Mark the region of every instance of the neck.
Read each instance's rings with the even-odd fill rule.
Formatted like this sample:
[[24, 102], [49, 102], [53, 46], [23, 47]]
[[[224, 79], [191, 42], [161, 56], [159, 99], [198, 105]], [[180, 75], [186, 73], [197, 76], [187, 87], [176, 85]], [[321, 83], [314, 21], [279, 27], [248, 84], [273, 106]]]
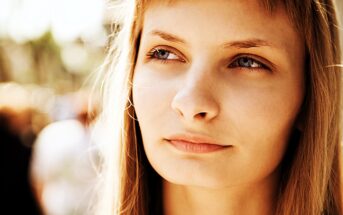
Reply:
[[278, 185], [278, 177], [271, 177], [257, 183], [246, 185], [218, 188], [219, 189], [190, 186], [179, 185], [163, 180], [163, 195], [164, 203], [163, 201], [164, 213], [166, 215], [181, 215], [185, 214], [194, 215], [210, 215], [215, 214], [222, 215], [220, 214], [231, 215], [237, 214], [244, 215], [271, 215], [275, 213], [277, 195]]

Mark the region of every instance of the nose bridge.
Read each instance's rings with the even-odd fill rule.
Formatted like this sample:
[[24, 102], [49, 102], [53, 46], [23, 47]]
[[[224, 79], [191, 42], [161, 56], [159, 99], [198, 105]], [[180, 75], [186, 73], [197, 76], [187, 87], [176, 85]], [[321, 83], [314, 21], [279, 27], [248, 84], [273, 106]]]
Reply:
[[187, 120], [191, 121], [196, 119], [209, 120], [213, 118], [218, 114], [219, 110], [219, 104], [215, 96], [215, 85], [213, 75], [214, 72], [210, 65], [205, 62], [207, 61], [200, 61], [192, 63], [192, 64], [187, 71], [186, 76], [185, 74], [183, 85], [179, 88], [174, 97], [171, 105], [174, 110], [182, 117]]
[[189, 68], [186, 75], [186, 78], [184, 87], [189, 89], [190, 90], [194, 89], [198, 91], [198, 93], [203, 93], [210, 94], [213, 87], [215, 68], [211, 64], [208, 59], [210, 59], [208, 57], [204, 56], [198, 56], [198, 57], [194, 59]]

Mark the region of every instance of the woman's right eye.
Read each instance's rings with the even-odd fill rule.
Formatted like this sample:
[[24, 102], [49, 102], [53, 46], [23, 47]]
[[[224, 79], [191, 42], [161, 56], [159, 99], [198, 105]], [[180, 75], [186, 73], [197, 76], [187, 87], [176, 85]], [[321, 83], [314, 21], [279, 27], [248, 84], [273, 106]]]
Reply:
[[174, 52], [168, 50], [164, 48], [154, 48], [154, 49], [150, 51], [147, 55], [150, 59], [159, 60], [163, 62], [170, 61], [185, 61], [177, 55], [173, 53]]

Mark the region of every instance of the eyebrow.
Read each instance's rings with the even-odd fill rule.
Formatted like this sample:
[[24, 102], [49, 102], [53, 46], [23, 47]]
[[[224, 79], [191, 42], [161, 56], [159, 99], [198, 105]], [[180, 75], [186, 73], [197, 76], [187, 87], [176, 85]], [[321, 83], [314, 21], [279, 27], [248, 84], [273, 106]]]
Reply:
[[154, 30], [153, 32], [152, 30], [150, 34], [153, 35], [158, 36], [167, 41], [179, 43], [186, 44], [186, 42], [182, 39], [172, 34], [157, 30]]
[[225, 43], [224, 43], [223, 47], [226, 48], [234, 47], [237, 48], [241, 49], [246, 48], [267, 47], [272, 47], [272, 44], [264, 40], [258, 39], [247, 39], [249, 40], [236, 41]]
[[[223, 44], [222, 45], [223, 48], [234, 48], [243, 49], [261, 47], [272, 47], [273, 45], [269, 42], [265, 40], [259, 39], [248, 39], [246, 40], [241, 40], [237, 41], [227, 42]], [[157, 30], [154, 30], [150, 32], [151, 35], [158, 36], [163, 39], [167, 41], [172, 42], [184, 44], [187, 44], [186, 41], [179, 37], [175, 35], [165, 32]]]

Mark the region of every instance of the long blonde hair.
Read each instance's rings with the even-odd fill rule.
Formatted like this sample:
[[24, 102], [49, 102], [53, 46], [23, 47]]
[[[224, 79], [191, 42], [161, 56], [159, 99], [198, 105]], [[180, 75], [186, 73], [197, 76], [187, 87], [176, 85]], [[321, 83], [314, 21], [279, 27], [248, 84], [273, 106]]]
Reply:
[[[302, 129], [293, 135], [281, 165], [282, 169], [276, 215], [295, 215], [342, 214], [341, 175], [341, 158], [340, 133], [341, 71], [339, 66], [341, 58], [339, 43], [338, 26], [335, 8], [332, 0], [261, 0], [266, 9], [272, 13], [275, 6], [279, 3], [283, 4], [293, 24], [305, 41], [306, 53], [305, 71], [306, 87], [306, 94], [301, 113], [301, 119]], [[99, 192], [99, 206], [96, 212], [101, 215], [108, 214], [134, 215], [155, 214], [162, 213], [160, 178], [150, 165], [145, 156], [132, 102], [132, 80], [140, 39], [144, 12], [151, 0], [125, 0], [114, 7], [125, 12], [115, 36], [115, 40], [112, 44], [102, 70], [104, 103], [99, 125], [105, 125], [100, 129], [106, 129], [109, 142], [103, 144], [103, 161], [101, 178], [103, 183], [102, 192]]]

